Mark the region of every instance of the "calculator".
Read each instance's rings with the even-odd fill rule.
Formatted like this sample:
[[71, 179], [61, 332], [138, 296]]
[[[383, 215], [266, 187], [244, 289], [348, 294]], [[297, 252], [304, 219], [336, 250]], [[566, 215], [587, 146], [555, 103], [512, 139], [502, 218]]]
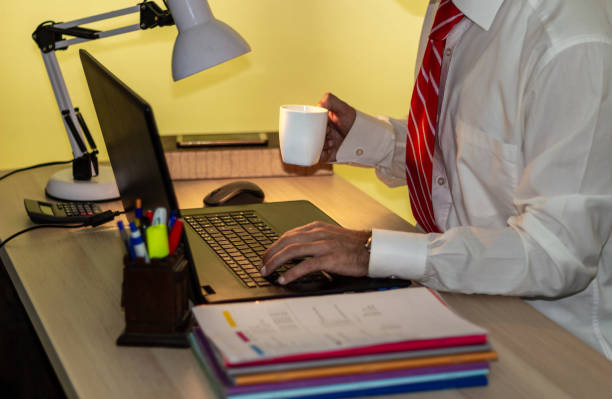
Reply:
[[24, 199], [24, 204], [28, 215], [33, 222], [45, 224], [62, 223], [79, 223], [89, 221], [91, 217], [103, 212], [97, 204], [90, 202], [63, 202], [51, 203], [43, 201], [28, 199]]

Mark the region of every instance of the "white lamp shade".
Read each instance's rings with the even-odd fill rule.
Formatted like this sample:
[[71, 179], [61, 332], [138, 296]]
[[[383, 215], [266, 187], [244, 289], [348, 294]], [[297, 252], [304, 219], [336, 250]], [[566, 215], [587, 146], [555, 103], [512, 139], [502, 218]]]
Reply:
[[172, 69], [173, 79], [176, 81], [244, 54], [251, 50], [249, 45], [239, 34], [226, 24], [214, 18], [206, 0], [168, 0], [168, 6], [179, 32], [174, 45], [172, 61]]

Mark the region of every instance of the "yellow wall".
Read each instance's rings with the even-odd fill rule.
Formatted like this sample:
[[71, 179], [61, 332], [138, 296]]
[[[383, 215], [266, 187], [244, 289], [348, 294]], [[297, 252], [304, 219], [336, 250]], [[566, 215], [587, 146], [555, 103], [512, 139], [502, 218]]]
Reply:
[[[74, 105], [79, 106], [98, 144], [103, 144], [76, 49], [85, 48], [153, 105], [161, 134], [277, 130], [278, 106], [285, 103], [316, 103], [324, 91], [331, 91], [364, 112], [401, 117], [407, 114], [419, 32], [427, 2], [422, 0], [209, 0], [213, 13], [244, 36], [254, 50], [249, 54], [176, 83], [171, 80], [170, 59], [176, 29], [172, 27], [136, 32], [79, 45], [57, 53]], [[4, 2], [0, 42], [2, 53], [0, 64], [0, 169], [15, 168], [46, 161], [71, 159], [70, 149], [38, 48], [30, 37], [38, 23], [46, 20], [67, 21], [135, 5], [135, 0], [31, 0]], [[374, 180], [372, 172], [359, 168], [339, 167], [338, 172], [404, 217], [410, 219], [406, 188], [390, 190]], [[138, 19], [136, 14], [90, 27], [104, 29], [136, 23]]]

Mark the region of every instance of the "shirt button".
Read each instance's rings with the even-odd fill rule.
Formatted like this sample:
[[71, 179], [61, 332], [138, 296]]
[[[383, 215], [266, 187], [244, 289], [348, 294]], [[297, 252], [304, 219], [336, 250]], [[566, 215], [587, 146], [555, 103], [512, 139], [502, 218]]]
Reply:
[[438, 177], [437, 182], [440, 185], [444, 185], [446, 181], [444, 177]]
[[452, 55], [452, 49], [449, 48], [445, 50], [445, 54], [448, 58], [449, 57]]
[[360, 148], [359, 148], [355, 150], [355, 154], [358, 156], [362, 156], [364, 154], [364, 150]]

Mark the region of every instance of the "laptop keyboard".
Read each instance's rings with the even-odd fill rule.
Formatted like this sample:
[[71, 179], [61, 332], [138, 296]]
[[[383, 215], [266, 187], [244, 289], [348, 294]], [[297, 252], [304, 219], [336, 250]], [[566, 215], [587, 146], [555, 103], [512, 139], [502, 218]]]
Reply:
[[[260, 274], [259, 267], [264, 251], [280, 236], [269, 225], [259, 218], [254, 211], [245, 210], [223, 213], [187, 216], [184, 219], [204, 240], [246, 286], [252, 288], [269, 286], [273, 284], [281, 273], [298, 263], [299, 260], [282, 266], [265, 278]], [[299, 278], [292, 285], [302, 285], [305, 289], [315, 284], [328, 283], [332, 279], [327, 273], [317, 272]]]
[[259, 269], [261, 258], [267, 247], [280, 237], [277, 233], [257, 216], [254, 211], [245, 210], [241, 211], [213, 214], [188, 216], [184, 218], [215, 252], [247, 286], [252, 288], [271, 285], [271, 282], [261, 276]]

